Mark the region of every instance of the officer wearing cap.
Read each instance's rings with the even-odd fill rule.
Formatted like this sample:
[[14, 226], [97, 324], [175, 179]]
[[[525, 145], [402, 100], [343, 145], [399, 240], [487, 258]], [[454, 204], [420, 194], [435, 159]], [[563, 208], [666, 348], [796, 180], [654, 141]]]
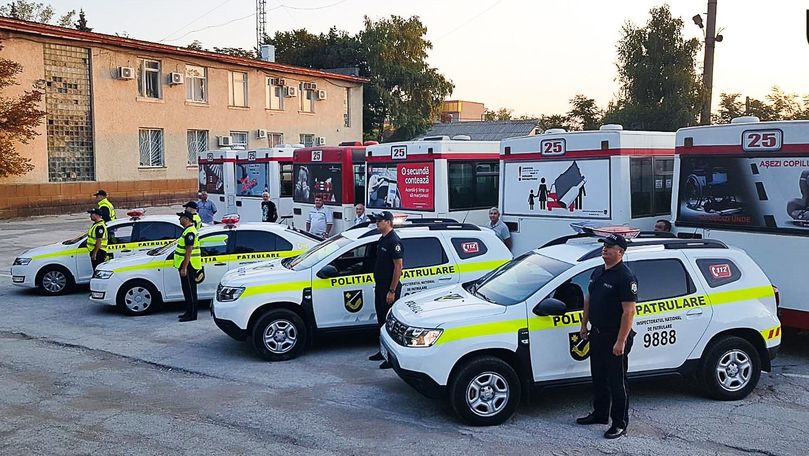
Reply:
[[198, 211], [198, 207], [197, 203], [193, 201], [190, 201], [184, 205], [183, 204], [183, 208], [192, 215], [192, 219], [194, 226], [197, 230], [201, 230], [203, 222], [201, 218], [197, 211]]
[[585, 299], [580, 332], [582, 338], [590, 340], [590, 362], [593, 387], [593, 411], [586, 416], [577, 419], [577, 424], [607, 424], [610, 417], [612, 422], [604, 437], [610, 439], [617, 438], [625, 434], [628, 423], [628, 394], [626, 378], [628, 355], [631, 349], [634, 335], [632, 326], [637, 298], [637, 281], [635, 275], [622, 261], [627, 247], [627, 240], [619, 234], [612, 234], [598, 241], [603, 242], [602, 251], [603, 266], [596, 267], [591, 276], [588, 288], [589, 296]]
[[111, 202], [107, 198], [107, 193], [103, 190], [99, 189], [94, 195], [96, 198], [98, 208], [101, 212], [103, 220], [106, 222], [110, 222], [116, 220], [115, 210]]
[[177, 213], [180, 218], [180, 222], [184, 230], [177, 242], [173, 257], [173, 266], [178, 269], [185, 302], [185, 313], [178, 316], [180, 322], [192, 321], [197, 319], [197, 273], [202, 269], [200, 244], [197, 231], [194, 225], [193, 216], [189, 211]]
[[[393, 229], [393, 216], [391, 212], [385, 211], [380, 214], [369, 214], [369, 220], [376, 223], [378, 229], [382, 236], [377, 244], [375, 265], [373, 273], [375, 284], [375, 306], [378, 325], [381, 329], [384, 325], [387, 314], [392, 305], [401, 295], [402, 285], [400, 281], [403, 268], [403, 258], [404, 250], [400, 239]], [[376, 353], [368, 358], [373, 361], [380, 361], [384, 359], [380, 352]], [[385, 369], [391, 366], [386, 360], [379, 367]]]
[[87, 211], [93, 223], [89, 229], [87, 235], [86, 247], [89, 253], [93, 270], [100, 264], [106, 261], [107, 256], [106, 251], [108, 240], [107, 228], [103, 218], [102, 211], [98, 208], [94, 208]]

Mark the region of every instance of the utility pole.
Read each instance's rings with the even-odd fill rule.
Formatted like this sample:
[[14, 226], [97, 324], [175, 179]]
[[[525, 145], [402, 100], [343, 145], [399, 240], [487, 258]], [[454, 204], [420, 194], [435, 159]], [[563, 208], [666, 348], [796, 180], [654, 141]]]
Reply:
[[266, 33], [266, 0], [256, 0], [256, 49], [260, 51], [262, 43], [263, 38]]
[[702, 112], [700, 118], [701, 124], [706, 125], [711, 124], [711, 112], [712, 92], [715, 44], [716, 40], [716, 18], [717, 0], [708, 0], [708, 5], [705, 35], [705, 44], [704, 65], [703, 80], [704, 96]]

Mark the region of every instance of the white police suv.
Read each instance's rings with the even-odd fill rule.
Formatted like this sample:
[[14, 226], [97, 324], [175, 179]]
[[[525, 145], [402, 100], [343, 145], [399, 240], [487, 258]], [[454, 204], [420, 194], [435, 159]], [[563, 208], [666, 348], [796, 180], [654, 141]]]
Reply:
[[[291, 359], [301, 354], [316, 333], [329, 331], [378, 330], [374, 301], [374, 281], [372, 273], [375, 261], [377, 241], [381, 238], [378, 230], [365, 224], [345, 231], [295, 258], [270, 262], [251, 268], [241, 268], [227, 273], [222, 280], [210, 310], [219, 328], [236, 340], [248, 340], [256, 353], [267, 360], [274, 361]], [[404, 249], [403, 295], [476, 279], [511, 259], [512, 255], [491, 230], [444, 219], [411, 221], [395, 227]]]
[[[589, 343], [579, 337], [581, 313], [592, 270], [603, 263], [597, 240], [579, 235], [561, 238], [517, 258], [481, 279], [412, 296], [395, 302], [381, 333], [381, 351], [401, 378], [427, 396], [448, 398], [455, 412], [466, 422], [476, 425], [498, 425], [513, 414], [521, 398], [534, 388], [589, 381]], [[743, 399], [757, 384], [761, 370], [767, 371], [780, 343], [781, 326], [776, 314], [777, 292], [760, 268], [743, 252], [715, 240], [640, 238], [631, 240], [624, 260], [638, 278], [638, 300], [634, 328], [637, 333], [629, 359], [629, 376], [671, 375], [695, 375], [713, 398], [724, 400]]]
[[[87, 231], [75, 238], [25, 251], [14, 260], [11, 270], [13, 284], [25, 287], [37, 287], [44, 295], [58, 295], [70, 290], [73, 286], [89, 283], [93, 270], [86, 245]], [[134, 210], [127, 213], [130, 219], [118, 219], [107, 224], [109, 241], [106, 250], [114, 259], [141, 254], [156, 247], [166, 245], [179, 237], [183, 230], [177, 218], [173, 216], [144, 216], [143, 210]], [[91, 223], [88, 219], [88, 229]]]
[[[276, 223], [250, 223], [238, 224], [238, 220], [225, 218], [226, 224], [203, 227], [199, 234], [204, 279], [198, 285], [198, 299], [203, 300], [212, 299], [221, 278], [231, 269], [278, 258], [292, 257], [301, 254], [321, 240], [309, 234]], [[156, 309], [160, 303], [184, 300], [178, 270], [172, 265], [176, 241], [163, 247], [151, 250], [145, 255], [129, 258], [115, 259], [98, 266], [90, 283], [90, 300], [116, 306], [127, 315], [143, 315]]]

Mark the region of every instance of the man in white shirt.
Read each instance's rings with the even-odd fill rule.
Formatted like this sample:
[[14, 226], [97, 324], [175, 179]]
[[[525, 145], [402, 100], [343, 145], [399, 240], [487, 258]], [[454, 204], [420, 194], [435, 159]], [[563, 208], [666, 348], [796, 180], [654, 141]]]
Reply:
[[511, 249], [512, 245], [512, 241], [510, 233], [508, 228], [505, 224], [500, 218], [500, 213], [498, 207], [492, 207], [489, 211], [490, 225], [488, 227], [495, 231], [496, 235], [503, 241], [507, 248]]
[[364, 204], [360, 203], [355, 205], [355, 209], [356, 217], [355, 215], [353, 226], [358, 225], [362, 223], [369, 222], [369, 218], [365, 211], [365, 207]]
[[310, 233], [325, 238], [329, 237], [331, 231], [333, 226], [333, 220], [332, 211], [323, 205], [323, 199], [319, 196], [315, 196], [315, 207], [309, 212], [306, 224], [306, 230]]

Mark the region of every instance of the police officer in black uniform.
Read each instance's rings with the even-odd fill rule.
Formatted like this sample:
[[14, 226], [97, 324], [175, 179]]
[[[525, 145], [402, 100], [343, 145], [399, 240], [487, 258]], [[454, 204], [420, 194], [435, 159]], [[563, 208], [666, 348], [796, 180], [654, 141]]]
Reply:
[[[605, 264], [596, 268], [592, 273], [588, 287], [589, 297], [585, 299], [580, 332], [581, 337], [590, 341], [590, 359], [593, 388], [593, 411], [586, 416], [577, 419], [577, 424], [607, 424], [610, 417], [612, 421], [611, 426], [603, 436], [609, 439], [617, 438], [625, 434], [628, 423], [628, 394], [626, 378], [628, 355], [631, 349], [634, 335], [632, 326], [637, 298], [637, 281], [633, 273], [622, 261], [627, 245], [625, 238], [618, 234], [612, 234], [598, 241], [603, 242], [602, 255]], [[591, 327], [588, 332], [588, 321]]]
[[[379, 231], [382, 235], [377, 244], [376, 259], [373, 274], [375, 282], [375, 306], [378, 324], [381, 329], [384, 325], [387, 314], [393, 303], [400, 298], [402, 287], [400, 280], [402, 275], [404, 250], [400, 239], [393, 229], [393, 216], [391, 212], [385, 211], [380, 214], [369, 214], [369, 220], [375, 222]], [[380, 361], [385, 358], [378, 352], [368, 358], [373, 361]], [[392, 366], [385, 360], [379, 367], [383, 370]]]

